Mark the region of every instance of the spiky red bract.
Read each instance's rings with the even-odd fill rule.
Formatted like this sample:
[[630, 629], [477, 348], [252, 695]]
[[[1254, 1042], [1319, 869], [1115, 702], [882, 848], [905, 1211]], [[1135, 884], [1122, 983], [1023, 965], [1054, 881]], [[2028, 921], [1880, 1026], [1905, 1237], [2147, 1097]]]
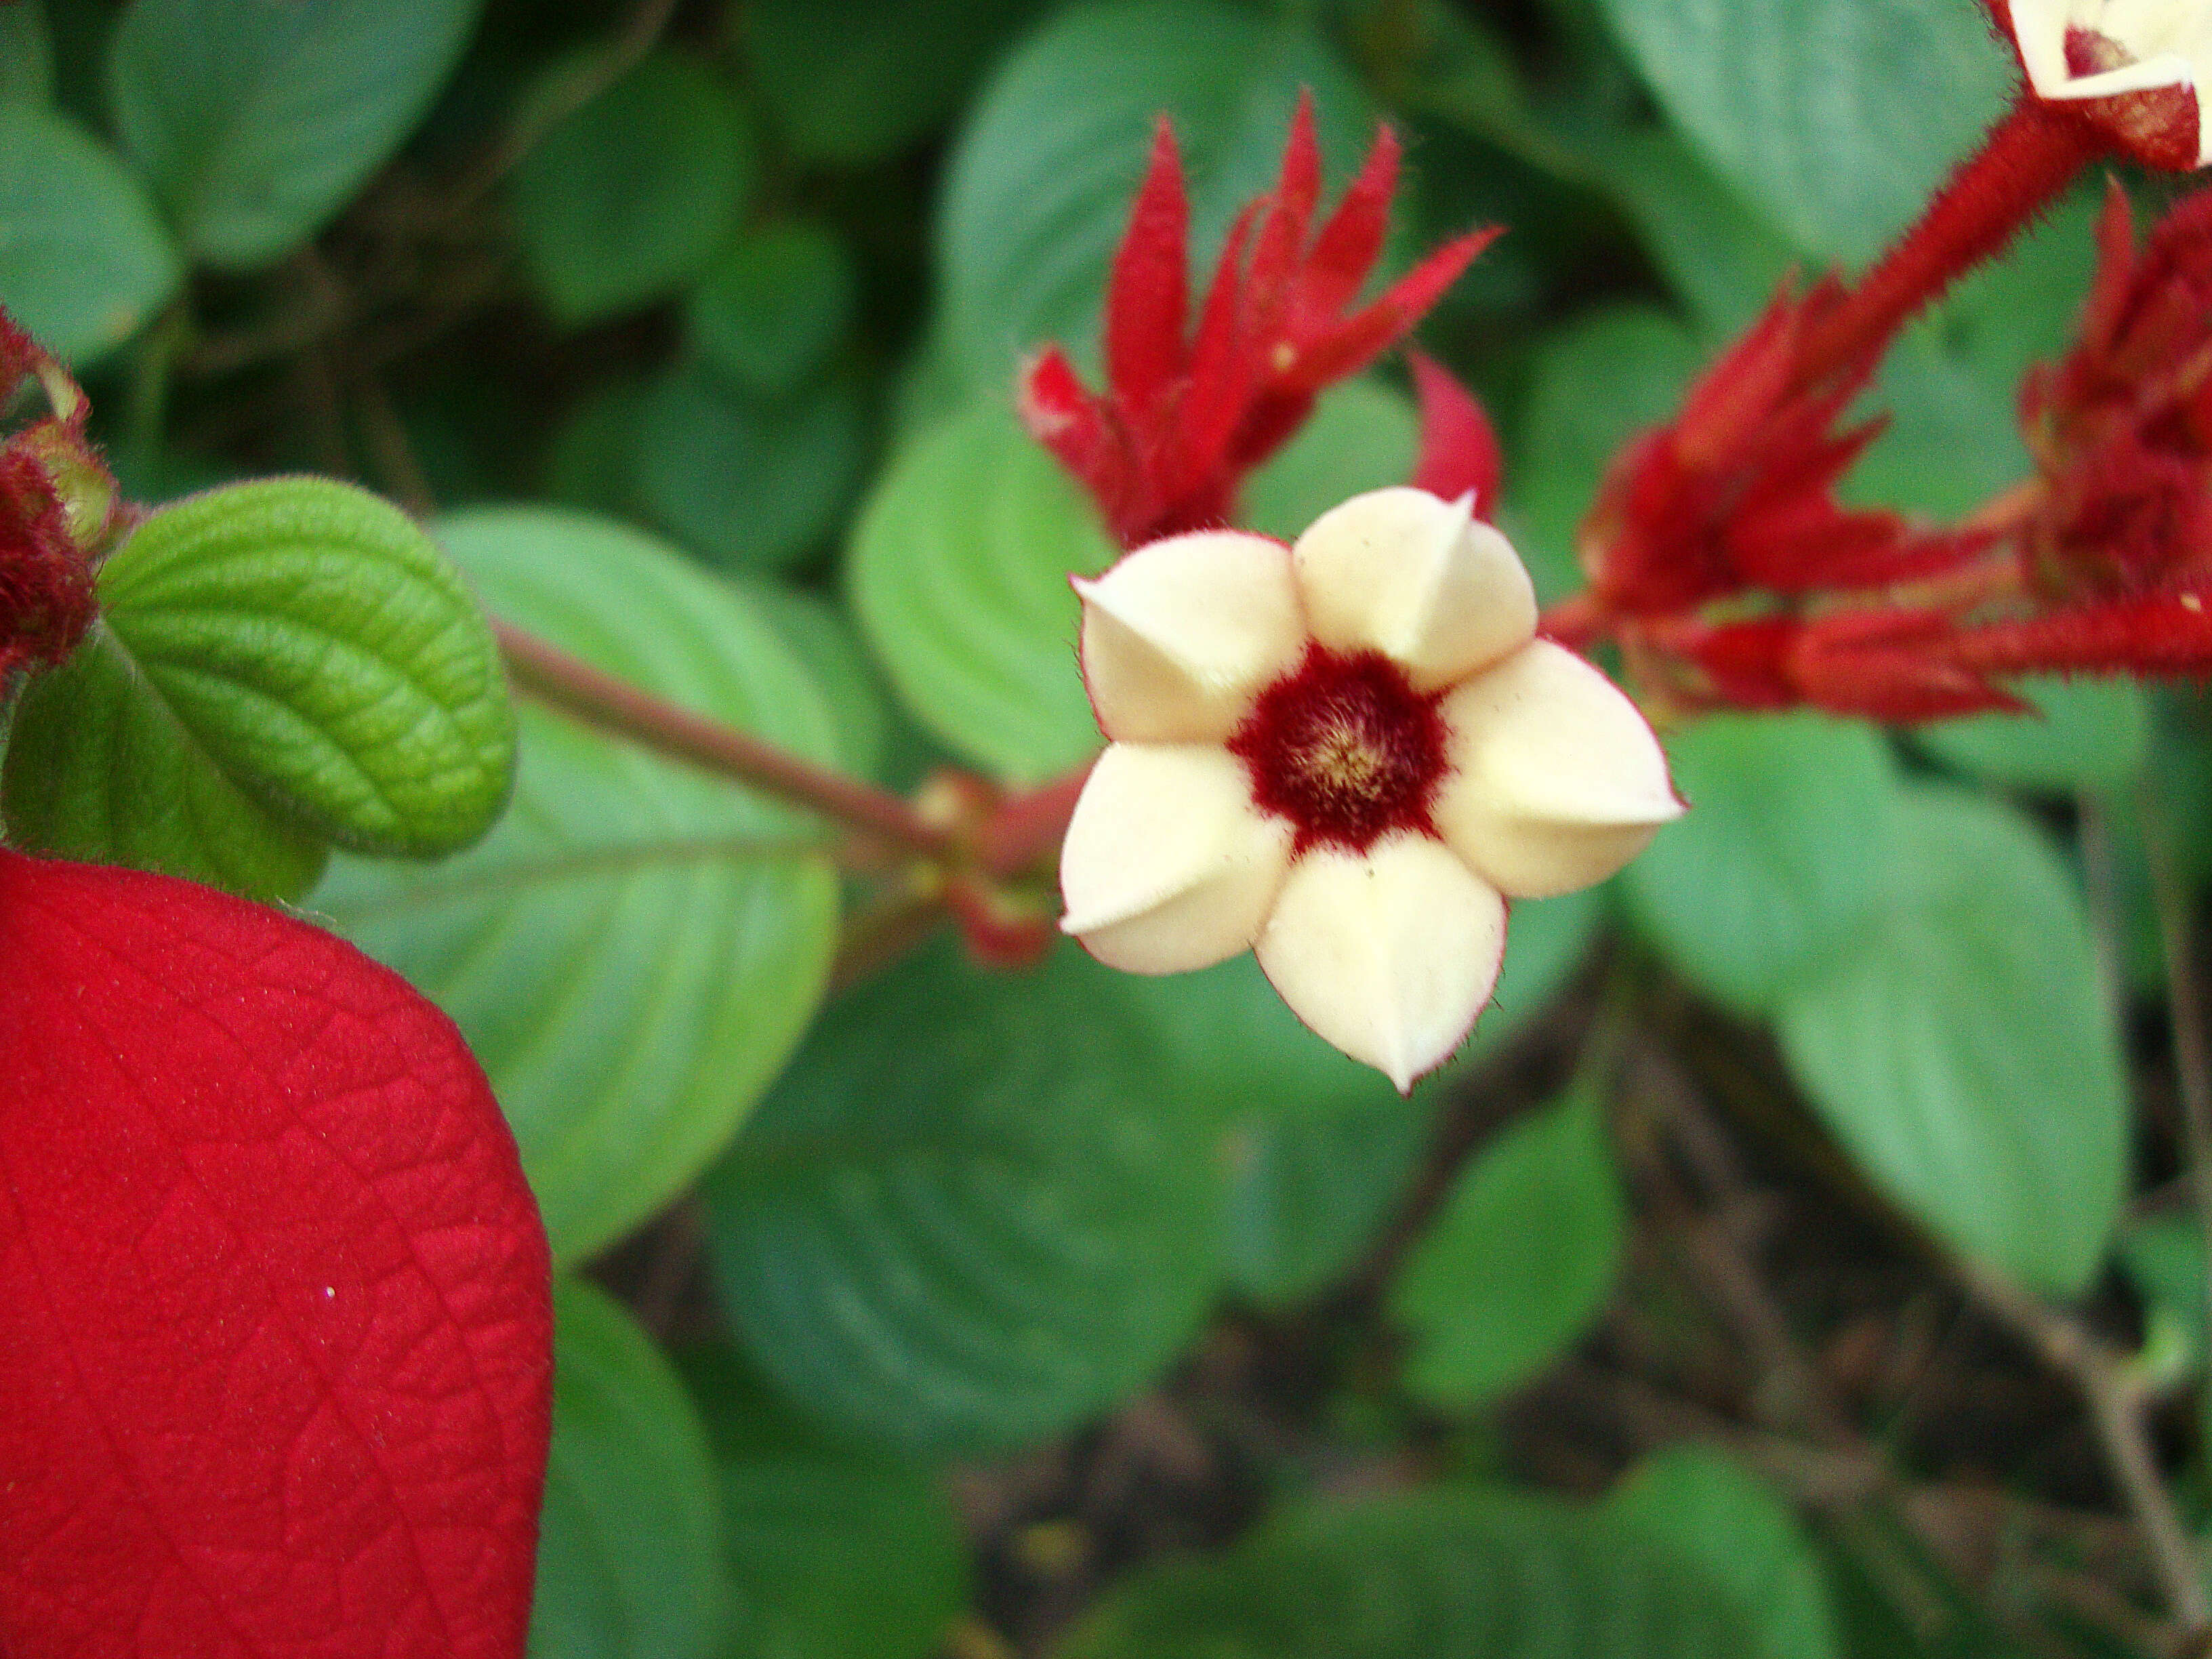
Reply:
[[0, 1651], [15, 1659], [519, 1659], [523, 1650], [550, 1414], [550, 1327], [546, 1243], [510, 1136], [483, 1078], [452, 1024], [396, 975], [326, 933], [268, 908], [157, 874], [44, 862], [0, 850]]
[[40, 458], [19, 441], [0, 447], [0, 680], [14, 669], [57, 665], [79, 645], [97, 611], [93, 571], [71, 535], [68, 511]]
[[1502, 454], [1495, 430], [1481, 403], [1440, 364], [1423, 352], [1409, 350], [1407, 357], [1416, 391], [1419, 416], [1419, 448], [1410, 484], [1449, 501], [1471, 493], [1477, 516], [1486, 520], [1494, 517], [1502, 472]]
[[1188, 217], [1173, 137], [1163, 123], [1114, 264], [1106, 305], [1106, 394], [1088, 392], [1056, 347], [1037, 353], [1021, 371], [1019, 407], [1026, 425], [1089, 490], [1108, 525], [1127, 547], [1226, 521], [1243, 479], [1304, 424], [1322, 389], [1364, 368], [1404, 336], [1498, 232], [1473, 232], [1442, 246], [1361, 309], [1351, 310], [1381, 254], [1400, 155], [1395, 139], [1383, 130], [1352, 186], [1317, 233], [1311, 228], [1323, 185], [1310, 94], [1300, 97], [1274, 191], [1243, 211], [1226, 238], [1191, 337], [1185, 339], [1189, 288], [1182, 258]]

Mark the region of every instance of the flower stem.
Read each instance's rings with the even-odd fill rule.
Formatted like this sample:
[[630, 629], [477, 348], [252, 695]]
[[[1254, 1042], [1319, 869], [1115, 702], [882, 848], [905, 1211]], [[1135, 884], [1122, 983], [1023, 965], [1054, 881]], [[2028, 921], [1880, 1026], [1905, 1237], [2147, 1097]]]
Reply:
[[684, 709], [617, 678], [511, 623], [494, 618], [491, 623], [517, 688], [524, 694], [589, 726], [811, 809], [834, 821], [926, 857], [942, 858], [951, 850], [949, 833], [924, 821], [907, 801], [865, 782], [809, 763], [742, 731]]
[[1003, 802], [981, 829], [974, 848], [978, 866], [990, 876], [1002, 878], [1018, 874], [1056, 854], [1093, 763], [1088, 761], [1060, 778]]
[[1879, 355], [1899, 328], [1974, 265], [1996, 254], [2089, 163], [2113, 149], [2104, 132], [2078, 114], [2024, 94], [1992, 129], [1979, 150], [1960, 165], [1915, 224], [1900, 237], [1808, 336], [1801, 348], [1798, 385], [1810, 388], [1848, 367]]

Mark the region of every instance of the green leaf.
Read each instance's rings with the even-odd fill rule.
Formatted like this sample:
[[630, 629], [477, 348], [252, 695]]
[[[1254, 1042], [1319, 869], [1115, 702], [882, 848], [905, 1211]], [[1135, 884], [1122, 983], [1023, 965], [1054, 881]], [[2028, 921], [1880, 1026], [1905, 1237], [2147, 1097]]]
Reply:
[[1574, 538], [1607, 464], [1625, 438], [1672, 416], [1680, 391], [1705, 356], [1696, 337], [1675, 319], [1644, 308], [1620, 307], [1592, 313], [1555, 335], [1540, 350], [1518, 444], [1505, 470], [1506, 497], [1503, 525], [1531, 570], [1540, 597], [1548, 603], [1578, 591], [1584, 584], [1574, 556]]
[[[1378, 1110], [1398, 1104], [1396, 1091], [1378, 1072], [1346, 1057], [1291, 1015], [1249, 954], [1194, 973], [1161, 976], [1128, 976], [1122, 981], [1123, 999], [1144, 1014], [1176, 1071], [1224, 1121], [1247, 1115], [1325, 1119], [1366, 1107]], [[1602, 908], [1599, 893], [1589, 890], [1553, 898], [1513, 904], [1504, 968], [1489, 1006], [1455, 1057], [1415, 1088], [1424, 1095], [1450, 1086], [1498, 1051], [1529, 1019], [1540, 1013], [1583, 957]]]
[[1747, 204], [1669, 129], [1656, 127], [1610, 136], [1594, 147], [1594, 155], [1609, 187], [1626, 210], [1656, 262], [1707, 335], [1723, 340], [1750, 323], [1771, 297], [1777, 284], [1796, 260], [1796, 252], [1778, 228]]
[[1518, 1387], [1549, 1365], [1595, 1322], [1613, 1294], [1627, 1225], [1626, 1202], [1595, 1099], [1571, 1095], [1507, 1127], [1461, 1175], [1428, 1232], [1413, 1251], [1392, 1288], [1390, 1310], [1413, 1334], [1407, 1384], [1423, 1397], [1462, 1408], [1486, 1403]]
[[1375, 112], [1346, 69], [1307, 25], [1207, 0], [1111, 0], [1070, 9], [1050, 20], [1001, 65], [971, 112], [950, 165], [939, 230], [944, 312], [954, 359], [972, 387], [1000, 391], [1020, 352], [1051, 338], [1083, 349], [1094, 331], [1106, 274], [1145, 166], [1154, 122], [1164, 113], [1173, 121], [1188, 173], [1196, 249], [1213, 249], [1240, 205], [1273, 188], [1292, 109], [1303, 88], [1315, 95], [1322, 155], [1335, 184], [1347, 181], [1373, 135]]
[[1220, 1279], [1213, 1247], [1221, 1187], [1209, 1152], [1206, 1121], [1163, 1073], [1142, 1026], [1119, 1003], [1115, 977], [1065, 945], [1046, 967], [1015, 976], [975, 969], [949, 945], [921, 954], [835, 1004], [735, 1147], [704, 1186], [724, 1305], [756, 1362], [794, 1400], [842, 1429], [916, 1451], [959, 1455], [1010, 1449], [1062, 1431], [1148, 1380], [1186, 1339]]
[[647, 390], [639, 410], [635, 454], [639, 496], [647, 511], [670, 532], [719, 563], [738, 569], [787, 568], [818, 548], [842, 513], [862, 461], [862, 422], [854, 386], [834, 380], [772, 402], [742, 395], [701, 363], [675, 367]]
[[117, 23], [108, 52], [109, 88], [118, 132], [193, 254], [212, 264], [238, 270], [270, 262], [314, 234], [407, 137], [442, 86], [473, 29], [479, 0], [133, 0]]
[[1226, 1219], [1226, 1255], [1233, 1288], [1265, 1308], [1284, 1308], [1319, 1292], [1347, 1272], [1396, 1211], [1428, 1146], [1435, 1114], [1432, 1097], [1415, 1102], [1396, 1100], [1321, 1117], [1258, 1116], [1233, 1130], [1227, 1143], [1231, 1172]]
[[2149, 756], [2152, 732], [2149, 705], [2141, 686], [2124, 679], [2069, 680], [2051, 677], [2030, 680], [2010, 688], [2040, 710], [2040, 715], [1987, 714], [1932, 724], [1914, 730], [1915, 741], [1939, 758], [1972, 775], [1988, 781], [2051, 793], [2117, 790], [2129, 785], [2142, 771]]
[[0, 7], [0, 104], [44, 105], [51, 100], [55, 85], [52, 42], [42, 0], [15, 0]]
[[[666, 297], [702, 274], [728, 238], [757, 188], [759, 164], [750, 129], [733, 92], [707, 64], [686, 54], [657, 52], [552, 128], [517, 170], [514, 186], [517, 222], [529, 271], [557, 320], [574, 327]], [[543, 98], [574, 70], [556, 65], [533, 96]]]
[[1863, 725], [1802, 714], [1711, 716], [1674, 735], [1668, 744], [1675, 785], [1692, 808], [1622, 872], [1621, 885], [1632, 916], [1688, 980], [1741, 1013], [1763, 1013], [1873, 925], [1883, 897], [1882, 874], [1893, 854], [1898, 779], [1883, 738]]
[[362, 490], [327, 480], [298, 477], [224, 487], [157, 510], [102, 567], [98, 581], [106, 619], [143, 676], [202, 747], [241, 786], [274, 809], [347, 848], [425, 857], [452, 852], [482, 837], [506, 804], [514, 765], [514, 720], [494, 640], [466, 587], [429, 538], [398, 509]]
[[[352, 939], [404, 973], [455, 1018], [491, 1079], [514, 1129], [557, 1256], [571, 1261], [590, 1255], [658, 1210], [720, 1150], [790, 1053], [820, 999], [834, 944], [837, 889], [826, 860], [793, 853], [819, 844], [817, 829], [720, 781], [526, 708], [514, 804], [484, 843], [434, 872], [343, 863], [315, 901]], [[659, 542], [605, 521], [555, 509], [473, 509], [443, 522], [440, 539], [501, 617], [652, 692], [819, 762], [834, 754], [826, 713], [799, 663], [749, 604]]]
[[747, 234], [717, 258], [686, 302], [686, 329], [692, 349], [738, 390], [763, 398], [789, 394], [819, 371], [850, 325], [856, 299], [853, 262], [842, 242], [819, 225], [801, 222], [771, 225]]
[[1356, 494], [1406, 482], [1413, 471], [1419, 447], [1419, 420], [1406, 396], [1372, 380], [1355, 380], [1334, 388], [1319, 399], [1310, 420], [1281, 451], [1247, 479], [1239, 505], [1238, 523], [1285, 540], [1293, 540], [1322, 514]]
[[2000, 112], [2015, 72], [1978, 8], [1949, 0], [1783, 0], [1765, 6], [1713, 6], [1697, 0], [1602, 0], [1605, 13], [1670, 117], [1714, 165], [1809, 253], [1856, 263], [1869, 259], [1917, 214], [1927, 197]]
[[1087, 501], [1050, 456], [1018, 428], [1001, 399], [992, 399], [930, 429], [896, 453], [863, 508], [848, 553], [848, 587], [860, 628], [903, 701], [925, 726], [968, 757], [1010, 781], [1039, 781], [1083, 763], [1102, 743], [1074, 662], [1079, 609], [1067, 577], [1101, 572], [1117, 554]]
[[61, 114], [0, 97], [0, 305], [49, 350], [73, 361], [89, 360], [128, 339], [175, 292], [182, 276], [181, 264], [140, 183], [114, 155]]
[[1840, 1659], [1842, 1646], [1820, 1556], [1788, 1504], [1734, 1459], [1704, 1447], [1681, 1443], [1645, 1457], [1607, 1497], [1604, 1508], [1613, 1518], [1641, 1531], [1702, 1570], [1761, 1638], [1758, 1650], [1766, 1659]]
[[65, 665], [30, 680], [17, 708], [0, 776], [0, 810], [14, 844], [27, 851], [88, 862], [117, 864], [181, 876], [267, 902], [296, 899], [314, 885], [327, 860], [325, 840], [263, 806], [229, 778], [139, 672], [112, 631], [102, 624]]
[[2123, 1239], [2119, 1258], [2145, 1307], [2145, 1354], [2184, 1370], [2195, 1370], [2204, 1364], [2208, 1352], [2208, 1261], [2201, 1225], [2192, 1214], [2175, 1213], [2147, 1218], [2129, 1226]]
[[793, 151], [801, 158], [852, 167], [884, 159], [948, 121], [999, 50], [1039, 8], [1039, 0], [935, 0], [925, 6], [907, 0], [753, 0], [745, 11], [745, 40], [754, 83]]
[[586, 395], [567, 410], [549, 442], [543, 469], [544, 494], [561, 505], [620, 518], [643, 517], [636, 480], [637, 434], [647, 392], [646, 386], [624, 378], [609, 383]]
[[877, 776], [884, 763], [890, 741], [890, 716], [883, 687], [866, 659], [845, 612], [833, 603], [768, 576], [738, 582], [738, 586], [808, 671], [832, 714], [838, 764], [859, 776]]
[[532, 1659], [714, 1659], [729, 1617], [713, 1469], [706, 1437], [681, 1383], [648, 1338], [611, 1298], [583, 1281], [556, 1279], [554, 1421], [528, 1649]]
[[765, 1389], [728, 1347], [714, 1346], [684, 1352], [678, 1363], [702, 1410], [720, 1474], [727, 1553], [747, 1631], [738, 1651], [783, 1659], [930, 1659], [969, 1598], [969, 1554], [957, 1516], [935, 1472], [826, 1438]]
[[1115, 1594], [1055, 1651], [1055, 1659], [1710, 1659], [1752, 1652], [1750, 1630], [1701, 1572], [1599, 1510], [1580, 1510], [1537, 1494], [1449, 1487], [1358, 1506], [1312, 1505], [1279, 1517], [1217, 1559], [1172, 1561], [1145, 1570]]
[[1778, 1010], [1778, 1028], [1788, 1060], [1828, 1126], [1878, 1184], [1948, 1243], [2038, 1291], [2064, 1296], [2083, 1291], [2101, 1267], [2123, 1196], [2127, 1161], [2127, 1109], [2121, 1057], [2078, 895], [2051, 849], [2023, 819], [1993, 802], [1929, 787], [1900, 801], [1900, 845], [1881, 925], [1817, 983], [1798, 988]]

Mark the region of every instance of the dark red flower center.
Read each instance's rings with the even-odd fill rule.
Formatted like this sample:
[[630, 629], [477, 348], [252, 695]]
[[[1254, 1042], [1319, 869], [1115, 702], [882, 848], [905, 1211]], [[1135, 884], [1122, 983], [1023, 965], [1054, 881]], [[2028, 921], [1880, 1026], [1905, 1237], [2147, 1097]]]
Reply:
[[1416, 692], [1400, 666], [1379, 652], [1340, 653], [1314, 643], [1297, 668], [1264, 690], [1226, 746], [1246, 765], [1255, 805], [1293, 824], [1298, 853], [1320, 845], [1362, 853], [1382, 835], [1399, 830], [1435, 836], [1431, 811], [1437, 787], [1449, 769], [1447, 726], [1437, 708], [1443, 695]]

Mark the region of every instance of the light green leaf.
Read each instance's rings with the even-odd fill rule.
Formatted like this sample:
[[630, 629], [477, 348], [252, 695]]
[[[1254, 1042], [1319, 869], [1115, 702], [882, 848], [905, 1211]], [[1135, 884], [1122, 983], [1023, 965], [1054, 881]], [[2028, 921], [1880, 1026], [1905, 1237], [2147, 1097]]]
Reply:
[[1627, 1225], [1625, 1199], [1595, 1098], [1574, 1094], [1510, 1126], [1462, 1173], [1427, 1234], [1414, 1249], [1392, 1289], [1390, 1310], [1413, 1333], [1406, 1382], [1419, 1395], [1458, 1407], [1486, 1403], [1516, 1388], [1550, 1364], [1595, 1322], [1613, 1293]]
[[1009, 1449], [1062, 1431], [1150, 1379], [1188, 1336], [1220, 1279], [1214, 1237], [1222, 1194], [1203, 1115], [1161, 1074], [1157, 1051], [1117, 1000], [1115, 977], [1065, 945], [1047, 966], [1018, 975], [985, 972], [946, 946], [918, 956], [835, 1004], [735, 1147], [706, 1182], [719, 1289], [750, 1355], [790, 1397], [840, 1429], [922, 1453], [966, 1454]]
[[185, 499], [155, 512], [102, 567], [98, 581], [106, 619], [141, 674], [198, 743], [242, 787], [327, 838], [356, 850], [422, 856], [450, 853], [482, 837], [506, 804], [514, 763], [514, 722], [495, 642], [466, 586], [426, 535], [399, 510], [367, 492], [328, 480], [297, 477], [229, 486]]
[[968, 1601], [969, 1554], [957, 1517], [936, 1472], [826, 1438], [760, 1384], [731, 1349], [717, 1346], [689, 1350], [678, 1361], [704, 1417], [720, 1475], [727, 1553], [743, 1615], [744, 1637], [735, 1651], [767, 1659], [927, 1659], [942, 1650], [948, 1630]]
[[[515, 1132], [557, 1256], [588, 1256], [659, 1209], [720, 1150], [791, 1051], [820, 998], [835, 939], [836, 884], [826, 860], [793, 850], [820, 845], [818, 829], [721, 781], [526, 708], [514, 803], [495, 831], [466, 856], [429, 872], [343, 863], [315, 901], [352, 939], [404, 973], [456, 1019], [491, 1079]], [[644, 689], [819, 762], [831, 759], [834, 744], [818, 695], [770, 626], [732, 592], [654, 539], [588, 516], [550, 509], [475, 509], [444, 521], [440, 538], [498, 614]]]
[[119, 134], [194, 255], [219, 267], [249, 268], [276, 258], [317, 231], [411, 131], [445, 82], [473, 29], [479, 0], [133, 0], [117, 23], [109, 50], [109, 89]]
[[1747, 204], [1669, 129], [1656, 127], [1611, 135], [1592, 148], [1607, 184], [1626, 209], [1657, 264], [1705, 332], [1718, 340], [1747, 325], [1771, 298], [1778, 282], [1796, 260], [1796, 252], [1778, 228]]
[[1672, 416], [1681, 390], [1705, 356], [1692, 331], [1671, 317], [1649, 309], [1622, 307], [1595, 313], [1556, 334], [1540, 350], [1519, 441], [1505, 470], [1504, 527], [1529, 568], [1540, 597], [1548, 604], [1584, 586], [1575, 556], [1575, 532], [1588, 512], [1603, 471], [1625, 438]]
[[554, 1416], [528, 1650], [532, 1659], [714, 1659], [729, 1614], [713, 1468], [705, 1436], [683, 1386], [649, 1339], [610, 1297], [582, 1281], [556, 1280]]
[[2077, 892], [2051, 851], [2026, 821], [1992, 801], [1924, 787], [1900, 802], [1900, 849], [1881, 925], [1818, 982], [1798, 988], [1778, 1009], [1778, 1028], [1788, 1060], [1828, 1126], [1881, 1188], [1949, 1243], [2039, 1291], [2064, 1296], [2081, 1291], [2102, 1267], [2123, 1195], [2127, 1160], [2127, 1108], [2121, 1058]]
[[1620, 882], [1630, 915], [1685, 975], [1716, 999], [1742, 1013], [1763, 1013], [1874, 924], [1895, 843], [1896, 769], [1882, 737], [1864, 725], [1802, 714], [1711, 715], [1672, 737], [1668, 745], [1675, 785], [1692, 808], [1624, 871]]
[[[666, 297], [703, 273], [732, 233], [757, 186], [759, 164], [750, 129], [733, 92], [707, 64], [686, 54], [656, 52], [552, 129], [518, 169], [514, 181], [516, 217], [529, 271], [556, 319], [572, 327]], [[548, 87], [574, 70], [562, 64], [549, 74]]]
[[1273, 187], [1291, 112], [1303, 88], [1315, 95], [1322, 155], [1335, 184], [1348, 181], [1373, 134], [1374, 110], [1327, 45], [1304, 23], [1209, 0], [1109, 0], [1066, 9], [1043, 26], [1001, 65], [971, 112], [950, 165], [939, 233], [945, 312], [954, 359], [973, 388], [1000, 389], [1021, 351], [1053, 338], [1084, 350], [1093, 331], [1109, 266], [1144, 169], [1154, 123], [1164, 113], [1173, 121], [1189, 179], [1195, 248], [1211, 254], [1238, 207]]
[[832, 714], [839, 764], [858, 776], [877, 776], [884, 763], [890, 741], [890, 716], [883, 685], [866, 659], [846, 613], [833, 603], [770, 577], [762, 575], [736, 584], [808, 671]]
[[314, 885], [327, 860], [327, 842], [300, 825], [270, 811], [239, 787], [192, 736], [165, 700], [148, 684], [112, 631], [101, 624], [65, 665], [30, 680], [17, 708], [0, 778], [0, 808], [13, 843], [24, 850], [89, 862], [118, 864], [181, 876], [264, 901], [295, 899]]
[[848, 502], [862, 462], [862, 424], [855, 390], [848, 381], [834, 380], [805, 389], [792, 398], [771, 401], [749, 397], [726, 385], [713, 370], [696, 363], [678, 366], [647, 389], [638, 413], [635, 458], [639, 498], [651, 515], [677, 537], [719, 563], [739, 569], [787, 568], [821, 546]]
[[139, 181], [110, 150], [60, 114], [0, 97], [0, 304], [46, 348], [70, 361], [89, 360], [128, 339], [176, 291], [182, 266]]
[[1398, 1207], [1428, 1146], [1435, 1114], [1432, 1097], [1415, 1102], [1397, 1100], [1314, 1118], [1261, 1115], [1232, 1130], [1227, 1144], [1231, 1173], [1226, 1220], [1225, 1247], [1231, 1284], [1239, 1292], [1264, 1307], [1285, 1307], [1316, 1294], [1351, 1269]]
[[1668, 114], [1717, 169], [1753, 200], [1807, 252], [1856, 264], [1868, 260], [1918, 211], [1924, 199], [1999, 113], [2015, 72], [1978, 8], [1965, 0], [1776, 0], [1769, 5], [1717, 5], [1708, 0], [1603, 0], [1603, 9]]
[[992, 400], [928, 430], [895, 455], [863, 509], [849, 551], [846, 580], [860, 628], [907, 706], [928, 729], [972, 760], [1011, 781], [1037, 781], [1079, 764], [1102, 744], [1075, 664], [1079, 607], [1067, 577], [1101, 572], [1117, 554], [1087, 501], [1050, 456], [1018, 428], [1004, 404]]
[[1712, 1449], [1684, 1443], [1645, 1457], [1607, 1497], [1605, 1508], [1613, 1518], [1640, 1530], [1702, 1570], [1759, 1633], [1764, 1659], [1838, 1659], [1842, 1646], [1820, 1556], [1786, 1502], [1736, 1462]]
[[1419, 449], [1419, 418], [1406, 396], [1373, 380], [1355, 380], [1334, 388], [1319, 400], [1309, 422], [1281, 451], [1247, 478], [1239, 504], [1238, 524], [1285, 540], [1293, 540], [1322, 514], [1356, 494], [1408, 481]]
[[2138, 776], [2149, 756], [2152, 732], [2149, 704], [2141, 687], [2127, 679], [2071, 680], [2049, 676], [2010, 687], [2040, 710], [2040, 716], [1992, 714], [1936, 723], [1914, 729], [1913, 739], [1932, 754], [1969, 775], [1988, 781], [2051, 793], [2118, 790]]
[[756, 86], [795, 153], [805, 159], [854, 166], [882, 160], [950, 119], [997, 52], [1039, 7], [1039, 0], [934, 0], [924, 6], [909, 0], [752, 0], [747, 8], [745, 41]]
[[1358, 1506], [1310, 1505], [1277, 1518], [1218, 1559], [1172, 1561], [1145, 1570], [1111, 1596], [1055, 1652], [1055, 1659], [1712, 1659], [1752, 1653], [1753, 1635], [1734, 1608], [1695, 1567], [1598, 1510], [1579, 1510], [1536, 1494], [1449, 1486]]
[[[1389, 1108], [1399, 1102], [1395, 1090], [1378, 1071], [1352, 1060], [1304, 1025], [1288, 1009], [1248, 954], [1196, 973], [1123, 979], [1123, 998], [1146, 1016], [1176, 1071], [1223, 1121], [1246, 1115], [1329, 1119], [1351, 1109]], [[1417, 1094], [1442, 1091], [1498, 1050], [1528, 1019], [1541, 1012], [1585, 954], [1600, 915], [1602, 902], [1595, 889], [1549, 899], [1514, 903], [1504, 966], [1490, 1006], [1480, 1018], [1473, 1035], [1445, 1066], [1416, 1085]]]
[[857, 280], [847, 247], [829, 231], [811, 222], [798, 222], [769, 226], [743, 237], [716, 260], [686, 301], [686, 329], [692, 349], [738, 390], [757, 397], [771, 398], [791, 393], [821, 369], [852, 323]]
[[2208, 1261], [2202, 1227], [2194, 1215], [2181, 1212], [2149, 1217], [2128, 1227], [2121, 1244], [2120, 1259], [2145, 1308], [2144, 1370], [2154, 1371], [2163, 1365], [2185, 1373], [2203, 1367], [2208, 1354]]

